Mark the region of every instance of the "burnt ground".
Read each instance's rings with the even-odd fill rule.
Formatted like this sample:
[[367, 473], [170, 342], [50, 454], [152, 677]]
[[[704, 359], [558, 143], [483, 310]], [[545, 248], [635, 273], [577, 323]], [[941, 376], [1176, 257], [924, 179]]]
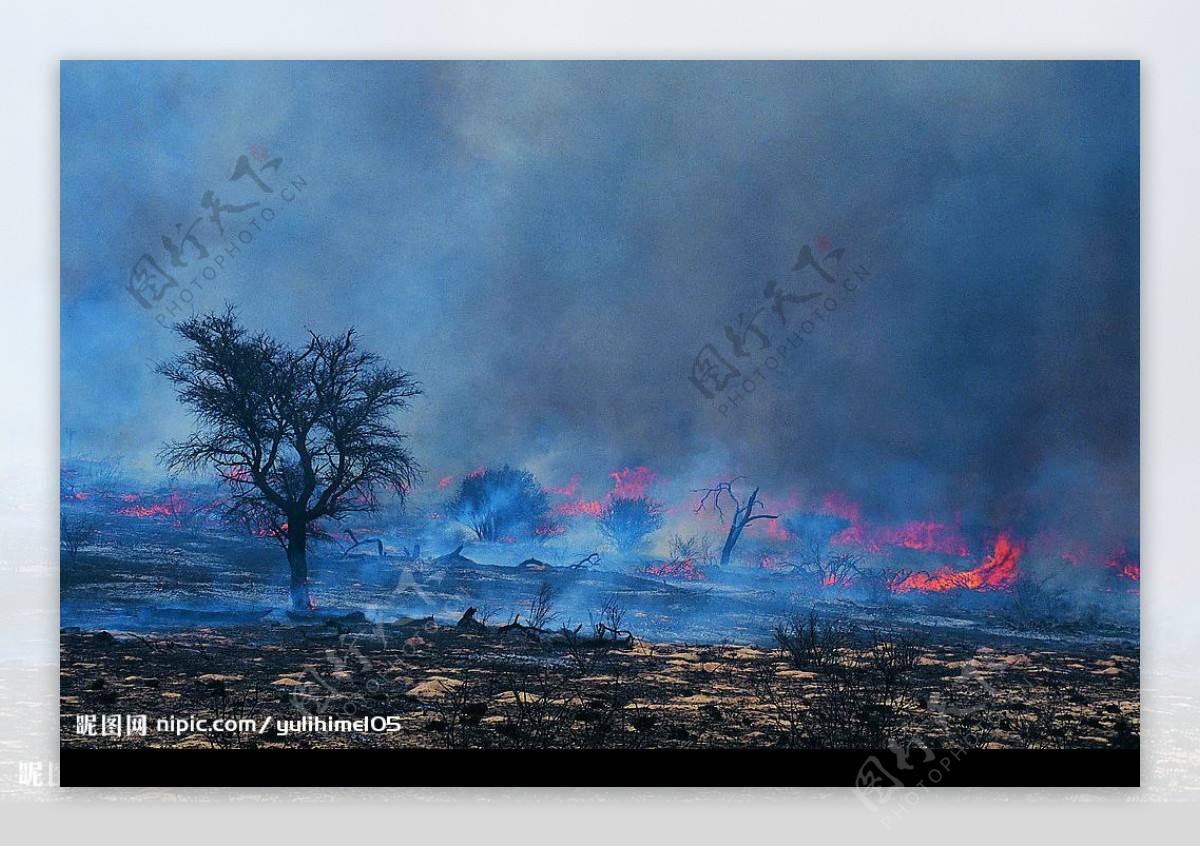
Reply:
[[[587, 640], [573, 645], [556, 636], [535, 641], [521, 632], [470, 632], [426, 622], [377, 625], [367, 623], [291, 624], [201, 628], [172, 636], [66, 632], [62, 639], [62, 738], [65, 746], [283, 747], [732, 747], [755, 746], [838, 747], [885, 746], [889, 739], [921, 738], [929, 745], [1036, 748], [1136, 746], [1138, 728], [1138, 661], [1135, 656], [1100, 650], [1026, 650], [958, 645], [921, 646], [915, 663], [890, 682], [870, 668], [877, 643], [840, 648], [838, 664], [799, 671], [778, 649], [635, 642], [626, 646]], [[158, 732], [154, 721], [161, 717], [297, 719], [306, 714], [330, 717], [397, 716], [392, 732], [344, 732], [311, 734]], [[149, 732], [145, 738], [84, 737], [76, 734], [75, 714], [149, 715]]]
[[[62, 742], [65, 747], [614, 747], [880, 747], [915, 739], [932, 746], [1027, 748], [1137, 747], [1139, 727], [1139, 659], [1136, 628], [1098, 621], [1041, 622], [1024, 630], [996, 603], [949, 597], [872, 602], [830, 591], [815, 596], [783, 574], [719, 575], [707, 583], [676, 583], [613, 567], [570, 568], [575, 554], [543, 555], [547, 566], [520, 567], [460, 559], [441, 561], [314, 554], [314, 588], [326, 609], [298, 617], [279, 610], [285, 581], [279, 550], [210, 534], [169, 530], [132, 519], [107, 525], [104, 542], [63, 558], [61, 662]], [[147, 715], [147, 735], [79, 735], [77, 715]], [[528, 621], [530, 598], [545, 584], [554, 607], [542, 633], [500, 628], [521, 611]], [[255, 720], [237, 731], [158, 730], [157, 720], [171, 718]], [[279, 732], [305, 715], [353, 722], [333, 731]], [[593, 637], [604, 604], [619, 611], [621, 637]], [[771, 631], [798, 610], [791, 653], [781, 648]], [[469, 605], [489, 626], [462, 629], [454, 624]], [[374, 727], [352, 723], [375, 717]]]

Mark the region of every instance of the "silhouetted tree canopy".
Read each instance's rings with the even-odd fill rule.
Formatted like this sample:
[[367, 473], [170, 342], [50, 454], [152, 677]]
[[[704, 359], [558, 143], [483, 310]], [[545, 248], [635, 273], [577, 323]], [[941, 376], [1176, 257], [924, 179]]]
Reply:
[[285, 545], [292, 573], [293, 605], [308, 607], [306, 542], [320, 519], [340, 519], [351, 513], [375, 510], [380, 493], [391, 492], [402, 498], [420, 476], [420, 469], [392, 418], [422, 392], [410, 373], [386, 365], [381, 358], [360, 348], [353, 328], [333, 337], [310, 333], [306, 345], [290, 348], [265, 333], [252, 333], [240, 324], [234, 308], [223, 313], [197, 316], [177, 324], [176, 333], [189, 344], [186, 351], [155, 369], [174, 384], [179, 399], [193, 414], [197, 428], [187, 439], [166, 445], [159, 457], [173, 472], [215, 469], [229, 490], [227, 516], [264, 529]]

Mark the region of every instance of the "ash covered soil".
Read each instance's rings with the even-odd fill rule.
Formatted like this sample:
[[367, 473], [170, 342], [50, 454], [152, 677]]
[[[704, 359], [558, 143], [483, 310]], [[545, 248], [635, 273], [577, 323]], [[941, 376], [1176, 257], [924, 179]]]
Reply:
[[[301, 615], [280, 609], [287, 585], [280, 551], [268, 545], [159, 529], [151, 542], [135, 527], [110, 527], [106, 543], [62, 561], [61, 740], [66, 747], [471, 747], [475, 748], [884, 747], [890, 742], [962, 747], [1065, 748], [1138, 746], [1139, 662], [1136, 627], [1108, 622], [1043, 622], [1022, 629], [997, 604], [970, 596], [871, 601], [850, 594], [806, 591], [790, 575], [735, 569], [704, 582], [677, 583], [614, 567], [570, 567], [579, 557], [566, 553], [521, 568], [513, 551], [472, 548], [440, 560], [313, 555], [313, 589], [323, 608]], [[147, 715], [146, 735], [79, 735], [78, 715]], [[229, 731], [202, 731], [194, 724], [159, 729], [157, 721], [172, 718], [241, 722]], [[530, 630], [539, 590], [549, 590], [548, 619]], [[305, 716], [349, 722], [334, 728], [297, 724]], [[474, 619], [458, 624], [468, 607], [477, 609]]]
[[[836, 747], [885, 746], [889, 740], [920, 738], [929, 746], [1014, 747], [1135, 747], [1138, 733], [1138, 661], [1135, 655], [1096, 649], [1023, 649], [961, 644], [923, 645], [911, 667], [898, 668], [893, 679], [871, 667], [889, 647], [870, 641], [839, 648], [829, 664], [801, 671], [781, 650], [751, 646], [597, 642], [591, 638], [572, 644], [556, 636], [533, 637], [518, 630], [471, 631], [427, 622], [375, 625], [351, 618], [326, 624], [265, 624], [196, 629], [168, 636], [74, 632], [62, 635], [62, 736], [65, 746], [290, 747]], [[280, 719], [296, 720], [305, 714], [347, 719], [395, 716], [389, 731], [280, 733]], [[74, 714], [146, 714], [150, 721], [146, 737], [78, 736]], [[204, 718], [254, 718], [257, 726], [234, 733], [156, 730], [155, 719], [170, 716]], [[257, 731], [268, 716], [274, 725]]]

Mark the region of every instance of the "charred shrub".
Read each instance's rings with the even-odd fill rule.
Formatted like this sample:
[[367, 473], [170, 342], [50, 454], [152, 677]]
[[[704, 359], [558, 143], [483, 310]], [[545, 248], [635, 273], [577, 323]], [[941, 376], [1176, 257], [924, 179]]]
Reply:
[[889, 742], [905, 735], [910, 711], [915, 702], [899, 687], [890, 688], [868, 667], [836, 664], [819, 676], [805, 719], [808, 734], [817, 746], [836, 748], [878, 748], [887, 746]]
[[218, 680], [203, 686], [202, 699], [205, 707], [199, 711], [201, 715], [209, 718], [211, 726], [219, 720], [228, 731], [206, 733], [204, 737], [207, 744], [219, 749], [255, 749], [258, 745], [259, 735], [248, 728], [260, 719], [263, 704], [257, 687], [248, 692], [236, 693], [228, 691], [224, 683]]
[[438, 734], [445, 746], [451, 749], [463, 749], [485, 747], [489, 746], [488, 734], [481, 728], [483, 718], [489, 714], [489, 702], [496, 691], [476, 675], [468, 672], [454, 685], [442, 684], [442, 696], [432, 700], [430, 706], [436, 716], [426, 722], [425, 728]]
[[795, 543], [792, 553], [798, 564], [801, 572], [820, 579], [826, 575], [825, 560], [825, 550], [830, 540], [834, 535], [850, 526], [850, 521], [841, 517], [816, 513], [793, 514], [783, 517], [783, 525]]
[[853, 640], [853, 628], [841, 621], [822, 619], [814, 609], [806, 615], [794, 614], [773, 629], [773, 636], [788, 658], [792, 666], [799, 670], [812, 670], [830, 666], [838, 661], [840, 651], [850, 646]]
[[611, 637], [615, 642], [627, 637], [632, 639], [632, 633], [622, 627], [627, 610], [616, 595], [610, 595], [603, 603], [599, 612], [599, 620], [596, 625], [597, 635], [602, 638]]
[[547, 581], [543, 581], [536, 592], [529, 600], [526, 611], [526, 616], [529, 626], [536, 630], [544, 629], [546, 624], [550, 622], [554, 616], [553, 608], [554, 594], [554, 589]]
[[543, 749], [555, 747], [569, 747], [574, 714], [580, 707], [568, 676], [547, 665], [513, 668], [506, 674], [504, 706], [501, 713], [505, 720], [497, 728], [501, 746], [525, 749]]
[[760, 671], [755, 686], [756, 694], [768, 709], [785, 746], [830, 747], [834, 748], [883, 747], [907, 733], [919, 706], [913, 685], [924, 647], [909, 633], [889, 633], [876, 629], [861, 630], [845, 622], [823, 619], [813, 610], [806, 616], [794, 615], [775, 629], [775, 637], [790, 665], [813, 675], [796, 690], [797, 683], [765, 669]]
[[480, 541], [499, 541], [505, 539], [535, 539], [544, 534], [549, 524], [549, 499], [531, 472], [506, 466], [499, 468], [489, 468], [467, 476], [462, 482], [456, 496], [447, 506], [448, 513], [471, 530]]
[[636, 550], [644, 541], [647, 536], [661, 528], [664, 522], [661, 505], [646, 497], [615, 497], [607, 502], [600, 513], [599, 522], [600, 531], [618, 552], [627, 553]]
[[847, 554], [830, 555], [819, 561], [817, 574], [821, 588], [847, 587], [859, 581], [861, 574], [859, 567], [862, 558], [853, 554]]
[[904, 579], [907, 573], [890, 569], [866, 568], [859, 568], [856, 583], [862, 590], [867, 601], [874, 604], [884, 605], [894, 603], [896, 596], [891, 588]]
[[808, 746], [806, 735], [806, 723], [810, 705], [805, 688], [801, 684], [780, 676], [772, 662], [763, 662], [755, 666], [750, 676], [751, 689], [756, 697], [766, 708], [766, 712], [781, 746], [792, 748]]
[[82, 548], [95, 544], [100, 538], [100, 526], [96, 519], [87, 515], [64, 515], [61, 520], [60, 539], [60, 549], [70, 560], [74, 560]]
[[1047, 579], [1040, 579], [1028, 574], [1022, 574], [1013, 584], [1005, 597], [1005, 605], [1001, 613], [1003, 618], [1011, 625], [1025, 629], [1056, 629], [1062, 627], [1069, 617], [1070, 610], [1063, 590], [1049, 585]]
[[694, 535], [687, 537], [675, 533], [669, 540], [668, 549], [672, 562], [678, 562], [689, 561], [701, 566], [712, 566], [716, 560], [716, 555], [711, 538], [707, 535]]
[[591, 630], [586, 632], [582, 624], [575, 627], [565, 626], [558, 632], [577, 673], [586, 676], [596, 672], [611, 649], [630, 646], [633, 642], [632, 632], [622, 628], [626, 610], [615, 596], [610, 596], [602, 605], [598, 614], [593, 616]]
[[868, 635], [868, 648], [862, 657], [873, 672], [888, 688], [892, 688], [915, 672], [925, 649], [923, 641], [913, 633], [909, 632], [888, 633], [881, 630], [869, 630]]

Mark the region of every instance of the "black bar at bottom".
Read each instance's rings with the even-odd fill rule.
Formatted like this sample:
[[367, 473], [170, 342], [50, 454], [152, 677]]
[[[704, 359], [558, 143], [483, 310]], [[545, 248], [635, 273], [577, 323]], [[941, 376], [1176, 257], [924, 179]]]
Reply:
[[[521, 750], [345, 749], [181, 750], [165, 748], [112, 749], [62, 749], [61, 754], [61, 785], [65, 787], [495, 787], [561, 787], [570, 774], [579, 774], [578, 787], [884, 787], [888, 786], [1019, 787], [1139, 787], [1140, 759], [1138, 749], [1036, 750], [909, 750], [902, 761], [892, 750], [665, 749], [661, 750]], [[788, 775], [781, 784], [763, 780], [767, 773]], [[520, 768], [513, 768], [514, 756], [519, 756]]]

